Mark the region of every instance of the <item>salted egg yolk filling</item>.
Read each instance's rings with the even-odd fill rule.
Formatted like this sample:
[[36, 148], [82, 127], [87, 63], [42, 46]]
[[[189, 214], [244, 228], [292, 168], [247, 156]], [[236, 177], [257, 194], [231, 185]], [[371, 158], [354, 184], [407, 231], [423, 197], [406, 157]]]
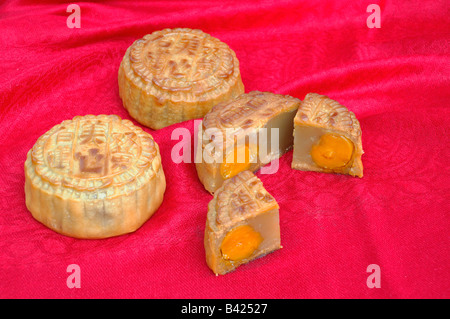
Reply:
[[[252, 163], [255, 159], [257, 155], [257, 146], [252, 147], [247, 144], [239, 147], [234, 146], [234, 152], [229, 152], [225, 157], [224, 163], [221, 164], [220, 168], [220, 172], [221, 176], [225, 179], [231, 178], [241, 172], [249, 169]], [[244, 156], [241, 155], [244, 154]]]
[[227, 260], [234, 261], [240, 261], [249, 258], [259, 246], [263, 240], [261, 234], [248, 225], [241, 225], [229, 231], [223, 240], [221, 246], [221, 250], [223, 258]]
[[354, 149], [354, 145], [350, 140], [343, 136], [336, 134], [324, 134], [316, 144], [312, 146], [310, 154], [314, 162], [320, 167], [327, 169], [335, 169], [345, 167], [349, 163], [352, 158]]

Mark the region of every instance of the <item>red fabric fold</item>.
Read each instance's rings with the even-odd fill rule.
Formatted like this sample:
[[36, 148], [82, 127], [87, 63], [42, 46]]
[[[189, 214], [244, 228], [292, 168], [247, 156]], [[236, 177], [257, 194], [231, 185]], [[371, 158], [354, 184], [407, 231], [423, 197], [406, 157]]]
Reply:
[[[449, 146], [450, 90], [448, 2], [444, 1], [228, 1], [135, 1], [81, 2], [81, 28], [69, 29], [66, 24], [68, 3], [61, 1], [22, 1], [4, 1], [0, 6], [0, 187], [0, 297], [7, 298], [450, 298], [449, 253]], [[291, 95], [303, 99], [308, 92], [324, 94], [340, 102], [356, 114], [362, 127], [364, 176], [360, 179], [346, 176], [291, 170], [292, 151], [281, 157], [279, 172], [269, 175], [256, 174], [279, 203], [282, 249], [239, 268], [233, 273], [217, 277], [207, 268], [203, 246], [203, 234], [208, 203], [212, 198], [198, 181], [194, 163], [175, 164], [171, 159], [171, 150], [178, 140], [170, 140], [174, 128], [184, 127], [194, 132], [192, 120], [155, 131], [145, 128], [160, 146], [167, 187], [163, 204], [154, 216], [134, 233], [104, 240], [81, 240], [59, 235], [34, 220], [25, 205], [23, 165], [28, 151], [42, 134], [64, 120], [87, 114], [116, 114], [134, 122], [123, 107], [118, 94], [117, 73], [120, 62], [128, 46], [135, 40], [156, 30], [174, 27], [199, 28], [227, 43], [237, 54], [246, 91], [259, 90]], [[367, 28], [367, 5], [377, 3], [381, 8], [381, 28]], [[80, 265], [81, 288], [69, 288], [66, 282], [70, 263]], [[379, 265], [381, 288], [369, 288], [367, 267], [372, 264]]]

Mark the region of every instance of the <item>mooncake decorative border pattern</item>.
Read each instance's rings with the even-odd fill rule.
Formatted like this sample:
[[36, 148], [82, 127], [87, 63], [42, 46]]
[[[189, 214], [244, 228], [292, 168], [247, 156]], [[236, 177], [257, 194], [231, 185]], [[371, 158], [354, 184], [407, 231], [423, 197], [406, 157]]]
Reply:
[[[75, 191], [94, 191], [100, 189], [105, 189], [111, 187], [124, 187], [141, 177], [145, 176], [146, 179], [151, 179], [161, 168], [161, 162], [158, 155], [159, 147], [150, 135], [128, 120], [124, 120], [115, 115], [88, 115], [84, 116], [76, 116], [71, 120], [66, 120], [52, 128], [39, 138], [29, 153], [27, 161], [33, 170], [35, 174], [41, 181], [54, 186], [58, 186], [71, 189]], [[129, 129], [136, 134], [139, 139], [141, 148], [140, 157], [136, 159], [131, 167], [117, 175], [86, 179], [73, 177], [69, 178], [66, 176], [55, 173], [52, 169], [47, 166], [44, 156], [44, 145], [50, 137], [66, 125], [72, 124], [75, 121], [81, 121], [85, 119], [87, 120], [98, 119], [104, 121], [110, 121], [114, 123], [119, 123]]]
[[[235, 83], [240, 75], [239, 62], [233, 50], [225, 43], [214, 37], [198, 29], [178, 28], [173, 29], [166, 29], [153, 32], [134, 42], [128, 49], [122, 62], [125, 74], [134, 84], [144, 90], [148, 95], [153, 96], [162, 103], [166, 100], [191, 102], [196, 101], [212, 99], [229, 91], [230, 87]], [[194, 82], [189, 82], [191, 86], [183, 86], [187, 83], [176, 79], [164, 79], [164, 86], [160, 86], [161, 83], [155, 83], [152, 72], [146, 64], [145, 51], [145, 46], [148, 42], [168, 34], [177, 32], [194, 34], [203, 38], [207, 38], [218, 46], [219, 66], [215, 73], [207, 78]], [[176, 90], [171, 90], [170, 87], [183, 88]], [[193, 84], [199, 89], [195, 90]], [[208, 91], [203, 89], [208, 87]]]
[[[214, 219], [210, 221], [214, 223], [217, 228], [226, 228], [230, 226], [230, 224], [239, 220], [244, 220], [253, 215], [255, 211], [263, 208], [272, 209], [279, 208], [279, 207], [274, 198], [264, 187], [261, 181], [251, 171], [245, 171], [224, 182], [221, 190], [216, 193], [214, 207], [216, 213]], [[232, 207], [232, 200], [237, 200], [241, 205], [238, 207]], [[230, 214], [230, 212], [237, 212], [237, 214]]]
[[326, 96], [315, 93], [308, 93], [299, 108], [298, 112], [295, 118], [296, 124], [305, 123], [322, 126], [331, 129], [337, 129], [343, 132], [347, 132], [356, 139], [361, 135], [360, 125], [354, 113], [349, 110], [338, 102]]

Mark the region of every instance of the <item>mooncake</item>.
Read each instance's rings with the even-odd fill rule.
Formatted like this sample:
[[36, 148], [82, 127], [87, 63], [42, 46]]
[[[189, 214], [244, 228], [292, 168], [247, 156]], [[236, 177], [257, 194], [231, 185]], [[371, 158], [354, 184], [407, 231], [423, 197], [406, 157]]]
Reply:
[[250, 171], [244, 171], [225, 181], [215, 194], [208, 206], [207, 220], [205, 230], [204, 243], [207, 266], [217, 275], [223, 275], [234, 270], [241, 265], [281, 248], [279, 218], [279, 207], [274, 197], [265, 190], [261, 181]]
[[360, 124], [353, 113], [339, 103], [325, 96], [314, 93], [309, 93], [302, 102], [294, 119], [294, 142], [292, 168], [305, 171], [315, 171], [329, 173], [339, 173], [359, 177], [363, 177], [363, 167], [361, 157], [363, 153]]
[[119, 92], [124, 106], [132, 117], [142, 124], [153, 129], [159, 129], [177, 123], [196, 118], [201, 118], [216, 104], [233, 98], [244, 92], [244, 86], [242, 82], [239, 67], [239, 62], [234, 51], [226, 44], [200, 30], [195, 30], [184, 28], [166, 29], [149, 34], [136, 41], [127, 49], [120, 66], [118, 74]]
[[[255, 171], [273, 160], [278, 158], [293, 146], [293, 120], [301, 101], [294, 97], [266, 92], [253, 91], [242, 95], [233, 100], [221, 103], [213, 107], [210, 112], [206, 114], [202, 122], [202, 126], [199, 132], [195, 161], [198, 175], [206, 190], [212, 193], [221, 186], [224, 180], [228, 179], [245, 170]], [[240, 153], [243, 156], [237, 157]]]
[[67, 120], [55, 126], [39, 138], [27, 155], [25, 163], [25, 184], [26, 206], [34, 218], [56, 232], [76, 238], [104, 238], [133, 232], [152, 216], [162, 203], [166, 185], [158, 146], [151, 136], [128, 120], [124, 120], [114, 115], [86, 115]]

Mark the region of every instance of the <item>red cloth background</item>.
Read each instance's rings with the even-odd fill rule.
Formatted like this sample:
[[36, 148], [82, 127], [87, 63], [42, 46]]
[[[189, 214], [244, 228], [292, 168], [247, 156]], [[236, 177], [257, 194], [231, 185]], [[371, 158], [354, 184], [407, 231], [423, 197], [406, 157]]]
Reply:
[[[68, 2], [18, 0], [2, 2], [0, 6], [0, 284], [0, 297], [9, 298], [444, 298], [450, 297], [449, 246], [450, 81], [448, 1], [199, 1], [113, 1], [93, 3], [81, 2], [81, 28], [70, 29], [66, 26]], [[155, 131], [145, 128], [160, 146], [168, 186], [163, 204], [154, 216], [135, 233], [103, 240], [79, 240], [57, 234], [34, 220], [25, 205], [23, 165], [28, 151], [39, 137], [56, 124], [77, 115], [96, 114], [114, 114], [130, 119], [118, 95], [117, 70], [126, 49], [134, 40], [154, 31], [170, 27], [198, 28], [226, 42], [237, 54], [246, 91], [259, 90], [292, 95], [301, 99], [309, 92], [321, 93], [339, 101], [355, 113], [362, 126], [364, 177], [360, 179], [346, 176], [290, 170], [292, 151], [282, 157], [278, 174], [258, 175], [280, 206], [280, 220], [283, 249], [246, 265], [227, 275], [216, 277], [205, 264], [203, 236], [207, 206], [212, 197], [204, 190], [197, 177], [194, 163], [173, 164], [170, 156], [172, 147], [179, 141], [170, 139], [173, 128], [186, 127], [193, 133], [193, 120]], [[381, 29], [368, 29], [366, 6], [377, 2], [381, 8]], [[79, 264], [81, 272], [81, 288], [69, 289], [66, 284], [69, 264]], [[380, 265], [381, 288], [367, 288], [367, 269], [370, 264]]]

